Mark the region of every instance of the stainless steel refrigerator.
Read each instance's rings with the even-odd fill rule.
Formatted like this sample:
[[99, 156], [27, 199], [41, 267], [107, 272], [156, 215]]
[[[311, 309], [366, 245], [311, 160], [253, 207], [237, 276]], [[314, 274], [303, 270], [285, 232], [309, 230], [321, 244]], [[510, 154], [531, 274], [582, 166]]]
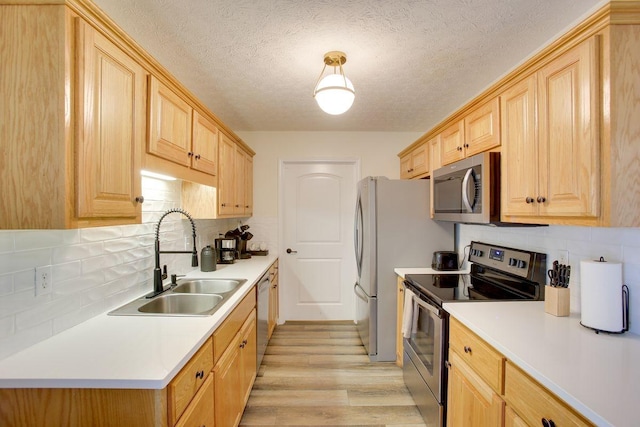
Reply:
[[354, 286], [356, 297], [356, 322], [361, 339], [372, 361], [394, 361], [396, 357], [395, 349], [397, 309], [396, 300], [396, 276], [393, 268], [410, 267], [430, 267], [433, 251], [454, 249], [454, 223], [440, 222], [429, 219], [429, 180], [393, 180], [383, 177], [368, 177], [358, 182], [358, 195], [356, 207], [354, 238], [358, 279]]

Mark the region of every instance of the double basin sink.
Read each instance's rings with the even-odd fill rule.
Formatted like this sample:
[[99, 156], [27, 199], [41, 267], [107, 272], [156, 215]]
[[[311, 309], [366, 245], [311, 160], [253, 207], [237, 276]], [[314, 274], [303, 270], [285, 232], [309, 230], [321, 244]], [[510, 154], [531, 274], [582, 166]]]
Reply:
[[141, 297], [109, 313], [109, 315], [160, 316], [207, 316], [211, 315], [246, 282], [246, 279], [186, 279], [178, 281], [176, 286], [153, 298]]

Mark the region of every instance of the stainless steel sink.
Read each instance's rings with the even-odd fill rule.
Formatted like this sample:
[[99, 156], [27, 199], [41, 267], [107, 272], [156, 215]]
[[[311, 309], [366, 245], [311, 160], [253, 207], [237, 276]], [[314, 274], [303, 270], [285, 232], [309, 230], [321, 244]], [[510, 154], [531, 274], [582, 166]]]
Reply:
[[222, 302], [223, 298], [221, 295], [210, 294], [206, 295], [180, 294], [169, 294], [165, 295], [161, 295], [152, 299], [147, 303], [139, 307], [137, 310], [143, 313], [150, 313], [179, 315], [208, 315]]
[[244, 279], [187, 279], [178, 281], [178, 285], [171, 291], [175, 293], [188, 294], [225, 294], [234, 291], [247, 281]]
[[178, 282], [177, 286], [166, 291], [161, 295], [151, 298], [142, 297], [134, 300], [108, 313], [109, 315], [128, 316], [210, 316], [245, 283], [247, 279], [185, 279]]

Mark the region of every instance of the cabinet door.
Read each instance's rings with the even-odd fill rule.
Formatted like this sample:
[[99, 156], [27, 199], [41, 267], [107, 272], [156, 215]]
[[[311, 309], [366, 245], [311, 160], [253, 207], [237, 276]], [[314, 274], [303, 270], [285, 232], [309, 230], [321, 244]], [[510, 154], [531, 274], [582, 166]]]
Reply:
[[521, 418], [507, 405], [505, 408], [505, 427], [528, 427], [525, 421]]
[[182, 416], [175, 425], [175, 427], [214, 427], [214, 392], [213, 375], [209, 374], [202, 387]]
[[412, 158], [411, 153], [409, 153], [400, 158], [400, 178], [403, 179], [410, 179], [412, 176], [411, 171], [412, 173], [411, 166], [411, 160]]
[[246, 186], [245, 185], [245, 171], [246, 161], [245, 159], [247, 155], [237, 144], [236, 146], [236, 151], [234, 159], [234, 175], [235, 193], [234, 200], [235, 200], [233, 213], [237, 216], [244, 216], [244, 211]]
[[247, 402], [257, 374], [257, 352], [256, 329], [256, 311], [254, 309], [243, 325], [239, 334], [241, 338], [241, 391], [241, 405], [242, 411], [246, 402]]
[[187, 167], [191, 165], [191, 153], [192, 107], [169, 88], [152, 76], [150, 80], [150, 100], [149, 111], [150, 130], [148, 152]]
[[535, 132], [535, 117], [536, 77], [533, 75], [508, 89], [500, 95], [502, 136], [504, 141], [501, 148], [501, 207], [503, 215], [521, 215], [531, 216], [537, 214], [537, 203], [534, 201], [537, 193], [538, 171], [538, 155], [537, 140]]
[[464, 140], [464, 121], [461, 120], [445, 129], [441, 134], [441, 157], [442, 165], [447, 165], [463, 158], [464, 158], [464, 152], [463, 148]]
[[504, 402], [469, 366], [464, 363], [456, 353], [450, 351], [450, 359], [448, 393], [447, 426], [451, 427], [484, 426], [494, 426], [498, 427], [503, 425], [504, 409]]
[[193, 115], [192, 142], [192, 168], [215, 176], [217, 173], [218, 137], [218, 128], [209, 120], [194, 110]]
[[441, 154], [441, 137], [442, 136], [438, 135], [428, 141], [427, 143], [429, 146], [430, 154], [429, 152], [430, 169], [432, 172], [442, 166]]
[[241, 391], [242, 386], [240, 336], [236, 334], [236, 338], [231, 343], [214, 368], [214, 388], [215, 426], [225, 427], [238, 425], [242, 414]]
[[244, 160], [245, 160], [244, 171], [244, 181], [245, 185], [244, 200], [244, 216], [251, 216], [253, 213], [253, 157], [250, 155], [245, 153]]
[[140, 176], [141, 148], [144, 144], [146, 71], [141, 66], [115, 45], [80, 19], [76, 19], [77, 27], [78, 123], [76, 159], [77, 174], [76, 183], [76, 213], [79, 218], [131, 218], [134, 223], [142, 216], [140, 205], [135, 199], [141, 195], [141, 180]]
[[411, 173], [412, 177], [414, 177], [425, 174], [429, 172], [429, 166], [428, 157], [429, 147], [428, 143], [425, 143], [413, 150], [411, 154], [411, 167], [412, 171]]
[[500, 104], [497, 97], [491, 101], [481, 106], [470, 113], [464, 118], [465, 140], [465, 156], [471, 156], [491, 149], [500, 146]]
[[540, 151], [539, 155], [540, 185], [538, 197], [546, 199], [538, 205], [542, 215], [563, 216], [597, 217], [599, 213], [599, 156], [600, 142], [598, 120], [599, 115], [598, 76], [599, 53], [598, 38], [594, 36], [568, 51], [538, 71], [539, 139]]
[[218, 189], [218, 206], [219, 214], [228, 216], [234, 213], [235, 196], [234, 179], [235, 162], [236, 144], [224, 134], [220, 134], [219, 145], [219, 166]]

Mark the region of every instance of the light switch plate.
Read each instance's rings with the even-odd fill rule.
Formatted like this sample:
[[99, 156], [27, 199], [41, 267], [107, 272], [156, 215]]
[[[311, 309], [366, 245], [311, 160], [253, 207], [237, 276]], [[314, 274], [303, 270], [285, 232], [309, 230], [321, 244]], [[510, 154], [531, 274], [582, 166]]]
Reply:
[[35, 296], [40, 296], [52, 293], [52, 269], [51, 264], [47, 266], [37, 267], [35, 270], [35, 276], [34, 280], [35, 286]]

